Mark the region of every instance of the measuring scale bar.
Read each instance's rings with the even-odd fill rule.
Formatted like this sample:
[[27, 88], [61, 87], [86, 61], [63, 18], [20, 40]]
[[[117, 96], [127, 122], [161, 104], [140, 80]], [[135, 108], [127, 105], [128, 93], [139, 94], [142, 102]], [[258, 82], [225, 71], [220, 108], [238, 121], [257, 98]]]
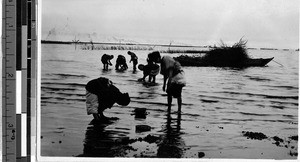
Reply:
[[31, 161], [31, 117], [31, 101], [32, 96], [34, 96], [35, 86], [31, 86], [32, 74], [37, 66], [33, 65], [32, 56], [35, 56], [35, 50], [31, 50], [35, 47], [36, 40], [33, 42], [31, 38], [35, 38], [36, 31], [35, 26], [35, 17], [36, 1], [26, 0], [2, 0], [3, 9], [2, 30], [3, 35], [2, 39], [3, 61], [2, 65], [3, 67], [2, 81], [3, 93], [2, 97], [3, 111], [2, 116], [3, 130], [2, 145], [3, 161]]

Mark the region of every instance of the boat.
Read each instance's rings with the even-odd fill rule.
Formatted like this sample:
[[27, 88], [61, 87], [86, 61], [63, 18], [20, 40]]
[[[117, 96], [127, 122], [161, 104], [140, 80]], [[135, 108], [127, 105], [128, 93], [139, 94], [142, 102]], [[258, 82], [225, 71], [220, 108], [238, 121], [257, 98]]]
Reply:
[[210, 49], [202, 56], [194, 56], [182, 55], [173, 59], [177, 60], [182, 66], [204, 66], [225, 67], [262, 67], [267, 65], [274, 57], [270, 58], [251, 58], [248, 54], [246, 45], [247, 41], [246, 41], [241, 38], [238, 42], [231, 46], [227, 46], [224, 42], [221, 41], [221, 46], [217, 47], [218, 46], [215, 46]]
[[242, 65], [245, 67], [255, 66], [262, 67], [267, 65], [270, 61], [274, 59], [274, 57], [270, 58], [266, 58], [250, 59], [246, 60], [242, 62]]
[[242, 59], [238, 61], [234, 60], [235, 61], [230, 61], [229, 59], [225, 60], [221, 59], [216, 59], [210, 60], [204, 57], [198, 56], [194, 56], [180, 55], [182, 56], [174, 57], [175, 61], [176, 59], [181, 65], [182, 66], [188, 66], [205, 67], [209, 66], [218, 67], [263, 67], [267, 65], [270, 61], [274, 59], [274, 57], [268, 58], [248, 58]]

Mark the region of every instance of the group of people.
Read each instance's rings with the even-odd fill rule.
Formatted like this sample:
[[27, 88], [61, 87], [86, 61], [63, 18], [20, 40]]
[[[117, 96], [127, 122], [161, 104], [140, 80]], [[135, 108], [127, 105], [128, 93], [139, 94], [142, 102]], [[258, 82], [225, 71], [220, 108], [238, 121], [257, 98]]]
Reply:
[[[115, 69], [117, 70], [121, 70], [121, 71], [129, 69], [128, 68], [128, 66], [126, 62], [126, 58], [122, 55], [118, 55], [117, 60], [116, 58], [116, 62]], [[112, 66], [111, 60], [115, 57], [113, 55], [103, 54], [101, 58], [101, 61], [103, 65], [103, 70], [108, 70], [108, 66]], [[128, 63], [133, 62], [133, 70], [136, 71], [136, 67], [138, 63], [138, 58], [135, 53], [134, 53], [130, 51], [128, 51], [127, 54], [131, 56], [130, 62]]]
[[[156, 75], [160, 72], [163, 76], [163, 85], [162, 90], [167, 92], [168, 112], [170, 112], [173, 97], [177, 98], [178, 108], [178, 112], [181, 112], [182, 99], [181, 97], [182, 89], [186, 84], [184, 73], [180, 64], [173, 58], [169, 56], [165, 56], [161, 57], [160, 53], [157, 51], [148, 54], [147, 64], [140, 69], [143, 70], [143, 78], [139, 79], [141, 81], [145, 81], [145, 77], [149, 77], [149, 82], [155, 83]], [[118, 88], [114, 86], [112, 81], [104, 77], [99, 77], [88, 82], [86, 86], [86, 97], [87, 113], [88, 115], [93, 114], [95, 120], [99, 120], [108, 119], [103, 113], [104, 109], [110, 108], [116, 103], [123, 106], [127, 106], [130, 102], [130, 98], [128, 93], [124, 93], [120, 92]], [[117, 59], [116, 69], [123, 68], [128, 68], [125, 57], [121, 57], [120, 54]], [[133, 69], [136, 70], [136, 66], [138, 62], [137, 57], [133, 52], [127, 51], [131, 58], [130, 62], [133, 61]], [[104, 65], [104, 69], [108, 67], [108, 65], [112, 65], [110, 61], [113, 57], [112, 55], [106, 55], [105, 58], [112, 58], [110, 59], [106, 59], [105, 65], [104, 63], [105, 59], [101, 60]], [[126, 64], [124, 66], [124, 59]]]

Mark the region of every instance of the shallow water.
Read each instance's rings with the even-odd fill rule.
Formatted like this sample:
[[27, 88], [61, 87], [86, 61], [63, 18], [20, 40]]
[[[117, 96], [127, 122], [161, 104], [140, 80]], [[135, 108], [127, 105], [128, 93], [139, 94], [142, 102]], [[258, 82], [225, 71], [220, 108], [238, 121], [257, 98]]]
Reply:
[[[131, 63], [128, 70], [124, 72], [117, 72], [112, 65], [109, 71], [103, 71], [100, 62], [101, 55], [105, 53], [114, 55], [113, 65], [118, 54], [124, 55], [128, 62], [130, 58], [126, 50], [114, 50], [108, 51], [75, 49], [73, 45], [64, 45], [42, 44], [41, 137], [41, 156], [62, 156], [135, 157], [214, 158], [284, 159], [297, 159], [298, 141], [289, 137], [298, 136], [298, 52], [277, 50], [248, 50], [249, 54], [253, 57], [275, 57], [273, 61], [269, 63], [267, 67], [254, 67], [241, 69], [208, 67], [183, 67], [186, 75], [187, 85], [183, 90], [182, 96], [183, 104], [181, 114], [177, 114], [177, 102], [174, 98], [171, 112], [168, 116], [166, 94], [162, 90], [162, 84], [163, 80], [161, 75], [157, 75], [157, 84], [153, 86], [144, 85], [136, 80], [142, 77], [142, 71], [133, 72]], [[120, 118], [118, 120], [100, 124], [91, 124], [92, 116], [87, 116], [85, 105], [85, 84], [90, 80], [100, 76], [111, 79], [121, 92], [128, 92], [131, 97], [131, 103], [125, 107], [115, 105], [110, 109], [105, 110], [105, 115]], [[244, 136], [243, 131], [264, 133], [268, 138], [261, 140], [251, 139]], [[139, 63], [145, 64], [147, 55], [150, 51], [133, 51], [139, 56]], [[147, 115], [143, 118], [136, 118], [134, 110], [138, 108], [146, 108]], [[136, 129], [136, 125], [147, 125], [151, 127], [150, 131], [140, 131]], [[158, 140], [150, 142], [145, 138], [149, 135]], [[277, 144], [274, 135], [284, 140]]]

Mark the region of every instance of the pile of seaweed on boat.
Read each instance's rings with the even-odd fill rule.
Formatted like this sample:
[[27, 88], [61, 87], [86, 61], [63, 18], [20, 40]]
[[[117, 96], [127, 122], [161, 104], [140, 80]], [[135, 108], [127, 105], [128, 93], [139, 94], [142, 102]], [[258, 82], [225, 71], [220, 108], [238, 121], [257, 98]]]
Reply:
[[205, 56], [203, 56], [204, 61], [208, 63], [209, 64], [217, 66], [217, 65], [222, 66], [233, 66], [239, 64], [241, 61], [249, 59], [248, 52], [247, 54], [247, 49], [246, 45], [247, 41], [240, 39], [240, 41], [236, 43], [232, 46], [227, 46], [222, 40], [221, 43], [222, 43], [220, 47], [214, 47], [210, 50], [208, 52]]
[[231, 46], [227, 46], [221, 39], [221, 44], [219, 47], [215, 46], [210, 49], [204, 56], [194, 56], [182, 55], [178, 57], [175, 57], [176, 60], [180, 62], [182, 66], [206, 66], [227, 67], [237, 67], [258, 66], [264, 66], [274, 58], [262, 59], [252, 59], [248, 54], [246, 45], [247, 41], [241, 38], [238, 42]]

